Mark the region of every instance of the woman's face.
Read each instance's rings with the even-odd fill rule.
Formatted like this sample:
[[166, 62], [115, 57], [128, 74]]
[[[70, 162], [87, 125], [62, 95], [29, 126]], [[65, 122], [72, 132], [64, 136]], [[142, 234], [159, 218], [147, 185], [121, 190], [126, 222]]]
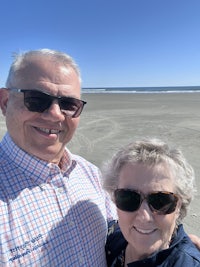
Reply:
[[[119, 218], [119, 224], [125, 239], [129, 242], [127, 249], [131, 250], [132, 261], [142, 259], [147, 257], [156, 251], [168, 248], [172, 235], [174, 231], [177, 219], [179, 215], [180, 201], [179, 201], [175, 211], [171, 214], [161, 215], [156, 214], [151, 211], [145, 199], [138, 210], [133, 212], [127, 212], [117, 209]], [[127, 163], [120, 172], [118, 188], [134, 189], [146, 194], [156, 191], [162, 191], [175, 192], [173, 180], [174, 180], [172, 173], [167, 165], [162, 164], [156, 165], [153, 167], [147, 166], [143, 164], [135, 164]]]

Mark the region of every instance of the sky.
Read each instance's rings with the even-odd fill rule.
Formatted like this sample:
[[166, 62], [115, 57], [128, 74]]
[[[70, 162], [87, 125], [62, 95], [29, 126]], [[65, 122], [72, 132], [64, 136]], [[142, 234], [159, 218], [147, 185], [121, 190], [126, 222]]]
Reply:
[[0, 33], [0, 87], [4, 86], [14, 53], [43, 48], [56, 49], [67, 53], [72, 56], [80, 67], [82, 78], [82, 87], [120, 87], [173, 86], [200, 86], [200, 0], [55, 0], [36, 0], [32, 1], [22, 0], [1, 0]]

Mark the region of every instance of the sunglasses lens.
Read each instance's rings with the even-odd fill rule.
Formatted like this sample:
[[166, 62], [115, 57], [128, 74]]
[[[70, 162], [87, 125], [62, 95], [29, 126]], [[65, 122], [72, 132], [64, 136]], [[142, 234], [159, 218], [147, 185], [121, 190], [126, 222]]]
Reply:
[[67, 97], [55, 97], [36, 90], [23, 90], [24, 96], [24, 104], [27, 108], [29, 111], [36, 112], [43, 112], [50, 107], [53, 101], [53, 100], [57, 99], [61, 110], [66, 116], [72, 117], [74, 118], [79, 116], [86, 102], [83, 101], [75, 98]]
[[128, 189], [118, 189], [114, 191], [115, 202], [118, 209], [129, 212], [132, 212], [138, 210], [143, 200], [146, 199], [147, 202], [152, 212], [156, 214], [161, 215], [169, 214], [175, 211], [178, 200], [178, 197], [174, 194], [170, 192], [154, 192], [145, 196], [134, 190]]
[[178, 199], [173, 193], [163, 192], [156, 192], [158, 193], [153, 193], [148, 196], [148, 203], [152, 211], [153, 212], [154, 212], [161, 215], [168, 214], [174, 212], [177, 204]]
[[63, 112], [66, 113], [67, 116], [76, 117], [78, 117], [80, 114], [83, 108], [84, 104], [84, 102], [80, 101], [82, 100], [71, 98], [64, 98], [64, 97], [59, 100], [60, 107]]
[[36, 112], [42, 112], [49, 108], [52, 102], [51, 97], [41, 92], [35, 91], [31, 91], [27, 90], [25, 91], [24, 92], [24, 103], [26, 107], [27, 107], [29, 111]]
[[131, 212], [135, 211], [139, 208], [141, 200], [140, 194], [132, 190], [124, 189], [116, 189], [114, 193], [116, 206], [121, 210]]

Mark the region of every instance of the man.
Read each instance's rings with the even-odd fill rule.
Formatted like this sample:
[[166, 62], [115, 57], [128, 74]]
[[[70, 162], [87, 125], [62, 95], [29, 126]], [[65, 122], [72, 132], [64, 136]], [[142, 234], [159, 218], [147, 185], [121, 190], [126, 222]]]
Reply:
[[104, 248], [107, 230], [107, 221], [115, 217], [115, 210], [102, 189], [97, 167], [78, 156], [73, 155], [67, 150], [66, 145], [72, 138], [79, 122], [79, 116], [86, 102], [80, 100], [81, 79], [78, 68], [73, 60], [66, 54], [50, 50], [45, 49], [36, 51], [31, 51], [17, 56], [11, 67], [5, 88], [0, 89], [0, 106], [5, 117], [8, 132], [4, 137], [0, 145], [0, 266], [106, 266]]
[[0, 266], [71, 266], [106, 266], [104, 248], [107, 231], [107, 221], [116, 217], [116, 211], [102, 189], [98, 169], [86, 160], [76, 155], [71, 154], [66, 145], [71, 139], [78, 125], [80, 113], [86, 103], [80, 99], [81, 80], [79, 70], [72, 58], [63, 53], [47, 49], [43, 49], [18, 55], [11, 66], [5, 88], [0, 89], [0, 107], [5, 118], [8, 131], [0, 144]]

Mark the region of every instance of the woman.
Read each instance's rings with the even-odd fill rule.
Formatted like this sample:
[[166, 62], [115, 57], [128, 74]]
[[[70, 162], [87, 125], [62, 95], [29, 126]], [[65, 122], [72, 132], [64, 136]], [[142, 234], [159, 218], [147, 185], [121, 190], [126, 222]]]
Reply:
[[148, 139], [133, 143], [121, 149], [103, 169], [104, 187], [106, 191], [110, 194], [117, 207], [119, 228], [117, 222], [112, 222], [109, 228], [108, 237], [106, 247], [108, 266], [149, 266], [167, 266], [186, 267], [200, 266], [200, 253], [191, 241], [185, 232], [181, 223], [187, 212], [188, 207], [193, 197], [195, 191], [194, 182], [194, 173], [193, 169], [187, 162], [180, 150], [176, 149], [170, 149], [166, 143], [156, 139]]

